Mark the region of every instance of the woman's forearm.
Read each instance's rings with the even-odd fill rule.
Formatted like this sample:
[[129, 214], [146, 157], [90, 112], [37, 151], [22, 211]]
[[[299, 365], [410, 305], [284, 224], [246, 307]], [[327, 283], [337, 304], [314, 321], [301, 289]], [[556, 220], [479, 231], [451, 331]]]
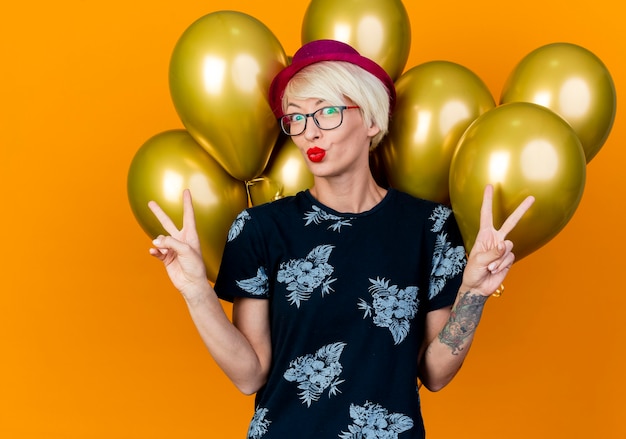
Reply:
[[194, 295], [192, 299], [185, 298], [192, 319], [202, 339], [215, 361], [240, 391], [246, 394], [252, 394], [265, 384], [269, 367], [269, 352], [263, 352], [257, 353], [251, 343], [238, 328], [233, 325], [227, 316], [217, 296], [211, 286], [207, 284], [207, 290]]
[[421, 370], [421, 380], [428, 389], [435, 391], [439, 390], [449, 383], [461, 367], [471, 345], [488, 296], [483, 295], [462, 289], [458, 296], [452, 309], [448, 320], [437, 336], [428, 346], [422, 359]]

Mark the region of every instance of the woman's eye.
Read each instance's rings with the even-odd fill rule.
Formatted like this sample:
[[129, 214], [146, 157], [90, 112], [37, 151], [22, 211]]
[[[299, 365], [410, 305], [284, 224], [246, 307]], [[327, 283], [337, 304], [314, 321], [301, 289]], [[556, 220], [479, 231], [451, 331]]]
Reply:
[[337, 114], [339, 111], [337, 107], [326, 107], [322, 109], [322, 114], [325, 116], [331, 116]]

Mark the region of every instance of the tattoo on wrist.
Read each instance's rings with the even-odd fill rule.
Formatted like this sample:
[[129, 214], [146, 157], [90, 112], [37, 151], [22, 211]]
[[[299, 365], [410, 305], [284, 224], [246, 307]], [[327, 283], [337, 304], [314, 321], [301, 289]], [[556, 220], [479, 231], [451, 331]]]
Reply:
[[450, 347], [453, 355], [458, 355], [464, 348], [464, 343], [475, 331], [481, 316], [487, 297], [479, 294], [473, 294], [468, 291], [461, 296], [452, 310], [448, 321], [440, 333], [439, 338], [440, 342]]

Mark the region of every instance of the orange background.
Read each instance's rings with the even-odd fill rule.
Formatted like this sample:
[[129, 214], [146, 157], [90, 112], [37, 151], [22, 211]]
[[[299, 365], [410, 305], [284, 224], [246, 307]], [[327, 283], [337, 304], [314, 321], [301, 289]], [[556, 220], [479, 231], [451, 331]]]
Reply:
[[[1, 16], [0, 121], [1, 261], [0, 310], [0, 438], [244, 438], [254, 399], [240, 395], [213, 363], [196, 334], [181, 298], [168, 282], [162, 267], [147, 254], [149, 241], [133, 218], [126, 196], [126, 174], [135, 150], [154, 134], [182, 126], [170, 101], [167, 78], [169, 58], [176, 40], [193, 21], [214, 10], [235, 9], [259, 18], [275, 33], [289, 54], [299, 47], [301, 23], [308, 1], [185, 0], [171, 1], [62, 1], [5, 2]], [[607, 143], [589, 165], [585, 195], [573, 219], [553, 241], [518, 263], [507, 280], [505, 296], [489, 303], [473, 351], [457, 379], [441, 393], [423, 395], [426, 423], [430, 438], [626, 438], [624, 361], [626, 296], [623, 282], [626, 214], [623, 206], [626, 127], [620, 92], [626, 88], [624, 7], [612, 0], [585, 1], [533, 0], [503, 4], [500, 0], [405, 1], [412, 25], [412, 46], [407, 68], [437, 58], [462, 64], [481, 76], [497, 100], [506, 77], [523, 56], [546, 43], [564, 41], [582, 45], [604, 60], [618, 89], [618, 115]]]

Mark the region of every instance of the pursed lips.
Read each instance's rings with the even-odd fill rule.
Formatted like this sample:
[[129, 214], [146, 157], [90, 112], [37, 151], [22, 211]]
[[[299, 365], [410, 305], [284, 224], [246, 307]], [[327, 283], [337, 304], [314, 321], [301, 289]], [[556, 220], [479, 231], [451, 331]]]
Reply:
[[307, 150], [307, 155], [310, 161], [314, 162], [318, 162], [322, 161], [326, 153], [326, 151], [318, 147], [312, 147]]

